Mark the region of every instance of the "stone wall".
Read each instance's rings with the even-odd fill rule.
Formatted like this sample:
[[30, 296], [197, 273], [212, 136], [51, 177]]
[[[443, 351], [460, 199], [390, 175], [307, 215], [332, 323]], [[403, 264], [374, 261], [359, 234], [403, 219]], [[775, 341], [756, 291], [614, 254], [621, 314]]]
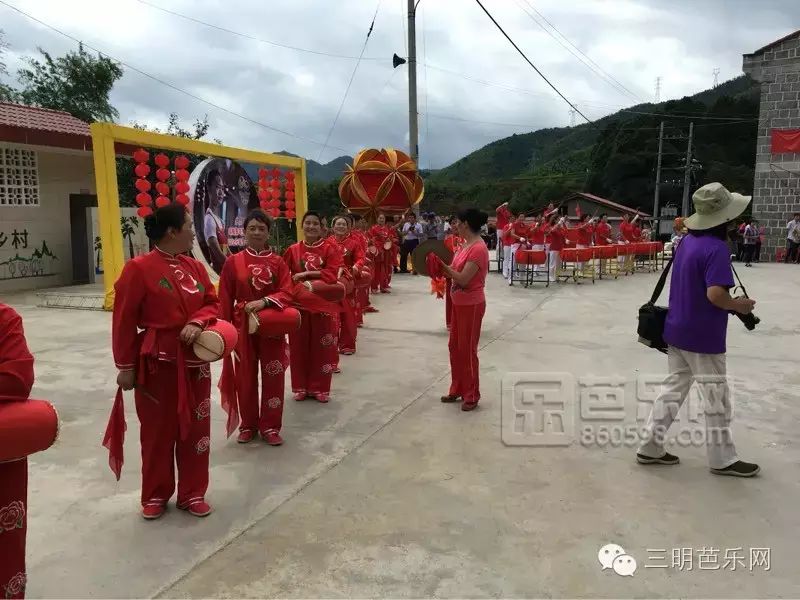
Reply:
[[753, 215], [766, 229], [764, 257], [774, 258], [776, 249], [786, 247], [786, 226], [793, 213], [800, 210], [800, 154], [771, 154], [771, 130], [777, 128], [800, 128], [800, 31], [753, 54], [743, 56], [743, 71], [761, 84], [761, 92], [753, 202]]

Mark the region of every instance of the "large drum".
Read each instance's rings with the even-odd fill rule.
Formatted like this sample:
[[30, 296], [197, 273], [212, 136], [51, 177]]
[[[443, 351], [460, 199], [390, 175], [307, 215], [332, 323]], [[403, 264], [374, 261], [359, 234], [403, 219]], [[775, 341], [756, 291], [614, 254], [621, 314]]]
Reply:
[[22, 400], [14, 398], [0, 396], [0, 463], [24, 458], [32, 454], [48, 449], [57, 440], [59, 429], [59, 420], [55, 409], [49, 402], [42, 400]]
[[287, 307], [282, 310], [272, 308], [268, 308], [260, 311], [250, 313], [248, 320], [248, 330], [250, 334], [256, 334], [260, 337], [280, 337], [298, 330], [301, 323], [301, 316], [300, 311], [292, 307]]
[[346, 292], [346, 286], [341, 280], [336, 283], [330, 284], [320, 280], [304, 281], [304, 286], [311, 292], [325, 300], [331, 302], [338, 302], [344, 299]]
[[224, 320], [218, 319], [215, 323], [209, 326], [198, 336], [193, 345], [193, 350], [196, 357], [202, 361], [209, 362], [215, 362], [227, 356], [235, 349], [238, 339], [238, 333], [234, 325]]

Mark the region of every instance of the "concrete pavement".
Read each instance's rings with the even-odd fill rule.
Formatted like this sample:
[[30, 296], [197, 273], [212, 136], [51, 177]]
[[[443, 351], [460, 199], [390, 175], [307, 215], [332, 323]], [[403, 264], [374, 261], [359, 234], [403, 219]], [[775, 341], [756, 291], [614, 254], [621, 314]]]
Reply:
[[[343, 357], [331, 404], [286, 403], [284, 447], [242, 446], [224, 440], [223, 413], [215, 402], [210, 500], [218, 510], [205, 521], [171, 510], [161, 521], [146, 524], [138, 515], [138, 424], [129, 399], [125, 472], [116, 485], [100, 445], [116, 376], [109, 353], [109, 316], [102, 313], [38, 309], [23, 295], [6, 300], [21, 310], [37, 364], [36, 393], [55, 401], [64, 422], [59, 445], [31, 460], [29, 559], [29, 597], [389, 597], [561, 597], [704, 596], [709, 597], [800, 596], [800, 578], [796, 566], [799, 485], [797, 336], [800, 328], [797, 306], [800, 272], [791, 266], [761, 265], [741, 270], [763, 322], [754, 333], [732, 320], [729, 331], [729, 371], [736, 377], [734, 434], [741, 457], [762, 463], [763, 475], [751, 481], [709, 475], [703, 447], [680, 448], [681, 466], [652, 468], [635, 465], [632, 447], [575, 443], [565, 447], [506, 446], [501, 435], [501, 378], [508, 372], [538, 371], [620, 377], [627, 411], [636, 412], [636, 376], [664, 372], [666, 359], [635, 342], [635, 313], [653, 287], [656, 275], [640, 274], [614, 281], [531, 289], [509, 288], [496, 275], [489, 277], [489, 304], [481, 340], [482, 404], [473, 414], [438, 401], [450, 381], [442, 303], [428, 295], [428, 279], [396, 276], [393, 294], [375, 299], [381, 313], [367, 316], [356, 357]], [[639, 563], [633, 578], [601, 570], [596, 552], [606, 542], [620, 543]], [[771, 569], [722, 569], [725, 550], [754, 548], [770, 548]], [[669, 564], [673, 549], [693, 548], [693, 570], [655, 567], [654, 549], [664, 549]], [[718, 549], [720, 569], [699, 569], [697, 553], [702, 547]]]

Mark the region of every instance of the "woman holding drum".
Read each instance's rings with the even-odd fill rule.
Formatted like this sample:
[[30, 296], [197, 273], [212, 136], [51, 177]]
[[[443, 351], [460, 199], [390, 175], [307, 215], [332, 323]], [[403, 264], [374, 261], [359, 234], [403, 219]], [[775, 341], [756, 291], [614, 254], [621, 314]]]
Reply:
[[301, 221], [305, 239], [290, 246], [285, 252], [283, 257], [292, 275], [293, 282], [302, 286], [295, 286], [295, 301], [301, 310], [302, 319], [299, 330], [289, 334], [291, 375], [291, 382], [295, 400], [301, 401], [308, 397], [314, 398], [323, 403], [329, 400], [332, 374], [338, 362], [337, 333], [334, 327], [334, 314], [341, 310], [340, 302], [344, 297], [344, 286], [338, 283], [340, 269], [344, 265], [340, 248], [334, 241], [322, 238], [321, 220], [318, 213], [309, 210]]
[[392, 267], [391, 261], [392, 257], [393, 239], [390, 228], [386, 224], [386, 216], [382, 213], [377, 216], [377, 223], [369, 229], [368, 233], [373, 251], [374, 269], [372, 287], [372, 292], [390, 293], [389, 287], [390, 281], [390, 274]]
[[[112, 343], [114, 359], [118, 370], [117, 383], [122, 390], [135, 389], [136, 410], [141, 424], [140, 433], [142, 457], [142, 516], [146, 519], [156, 519], [162, 516], [175, 490], [175, 463], [178, 470], [178, 508], [201, 518], [213, 511], [205, 499], [209, 476], [210, 426], [210, 368], [208, 363], [197, 357], [191, 347], [206, 327], [215, 323], [219, 312], [219, 302], [206, 270], [201, 263], [185, 255], [192, 248], [195, 236], [190, 215], [181, 204], [174, 203], [157, 209], [145, 219], [145, 234], [156, 244], [151, 252], [128, 261], [115, 285], [115, 297], [112, 327]], [[121, 391], [107, 433], [112, 462], [117, 461], [117, 475], [123, 457], [114, 455], [122, 446], [109, 439], [124, 435], [124, 415], [121, 411]]]
[[[256, 209], [249, 213], [243, 224], [246, 248], [227, 259], [221, 273], [219, 289], [222, 318], [232, 322], [239, 331], [236, 353], [236, 365], [230, 357], [225, 360], [219, 386], [221, 391], [222, 404], [228, 414], [228, 436], [236, 427], [240, 417], [238, 443], [250, 443], [258, 433], [267, 444], [278, 447], [283, 441], [280, 435], [284, 401], [285, 371], [288, 366], [286, 340], [286, 334], [300, 327], [300, 313], [291, 306], [293, 285], [289, 269], [281, 256], [269, 249], [268, 242], [272, 221], [263, 211]], [[261, 372], [261, 391], [259, 403], [258, 376]]]
[[361, 243], [358, 238], [351, 233], [349, 219], [345, 216], [336, 216], [331, 223], [334, 234], [334, 239], [342, 251], [344, 266], [347, 272], [343, 274], [349, 283], [348, 292], [343, 301], [340, 321], [339, 340], [339, 352], [344, 355], [353, 355], [356, 351], [357, 323], [357, 313], [355, 291], [355, 281], [360, 279], [365, 257]]

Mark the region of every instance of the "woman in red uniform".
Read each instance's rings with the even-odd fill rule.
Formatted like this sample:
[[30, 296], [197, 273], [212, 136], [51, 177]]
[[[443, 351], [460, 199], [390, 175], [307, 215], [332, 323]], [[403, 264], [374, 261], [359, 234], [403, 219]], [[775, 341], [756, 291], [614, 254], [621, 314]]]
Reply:
[[[456, 226], [458, 222], [457, 217], [452, 217], [450, 221], [451, 228], [449, 233], [445, 238], [444, 243], [445, 247], [455, 255], [458, 250], [465, 242], [464, 238], [459, 235]], [[445, 289], [446, 326], [449, 331], [451, 329], [452, 315], [452, 305], [451, 284], [448, 277]]]
[[146, 235], [156, 244], [151, 252], [128, 261], [115, 285], [115, 297], [112, 327], [112, 343], [114, 359], [119, 372], [116, 382], [124, 390], [135, 389], [136, 410], [141, 424], [140, 433], [142, 453], [142, 516], [147, 519], [156, 519], [162, 516], [175, 490], [175, 463], [178, 470], [178, 507], [198, 517], [206, 516], [213, 511], [205, 499], [209, 479], [210, 423], [210, 366], [193, 355], [191, 345], [206, 326], [214, 322], [219, 314], [219, 302], [203, 264], [183, 254], [191, 250], [195, 236], [190, 216], [182, 205], [174, 203], [157, 209], [145, 219]]
[[557, 282], [556, 275], [560, 266], [560, 254], [566, 244], [566, 228], [565, 223], [566, 217], [559, 217], [557, 212], [550, 213], [549, 222], [546, 231], [546, 240], [548, 247], [549, 273], [549, 280]]
[[[25, 564], [25, 555], [27, 524], [27, 482], [28, 478], [27, 459], [22, 459], [0, 464], [0, 597], [12, 599], [24, 598], [27, 579]], [[20, 316], [10, 306], [0, 303], [0, 401], [25, 401], [28, 397], [34, 381], [33, 357], [28, 349]]]
[[[368, 233], [370, 240], [376, 251], [374, 258], [374, 267], [372, 287], [372, 292], [391, 293], [388, 288], [390, 279], [391, 263], [393, 240], [389, 227], [387, 227], [385, 214], [380, 213], [377, 218], [377, 224], [371, 227]], [[390, 244], [388, 249], [385, 247]]]
[[[331, 223], [334, 234], [334, 239], [341, 249], [345, 268], [350, 272], [347, 276], [355, 281], [360, 271], [363, 267], [365, 256], [360, 240], [350, 232], [350, 222], [347, 216], [336, 216]], [[353, 291], [345, 297], [342, 303], [342, 309], [340, 320], [339, 343], [339, 352], [344, 355], [353, 355], [356, 351], [357, 326], [356, 291], [354, 286]]]
[[[286, 339], [285, 335], [270, 338], [248, 334], [248, 314], [268, 308], [280, 311], [292, 302], [292, 282], [288, 267], [280, 255], [275, 254], [267, 244], [272, 221], [263, 211], [256, 209], [249, 213], [243, 224], [246, 248], [227, 259], [221, 274], [219, 289], [222, 318], [233, 323], [240, 332], [236, 352], [237, 361], [225, 359], [220, 385], [222, 404], [228, 414], [228, 435], [232, 433], [241, 416], [238, 443], [250, 443], [258, 432], [269, 445], [278, 446], [283, 441], [280, 435], [284, 402], [285, 372], [288, 365]], [[258, 377], [261, 373], [261, 397], [259, 403]]]
[[[333, 308], [328, 312], [321, 312], [311, 305], [301, 306], [302, 319], [300, 330], [289, 334], [291, 377], [292, 388], [295, 400], [300, 401], [310, 396], [324, 403], [329, 401], [332, 374], [338, 361], [338, 351], [336, 343], [337, 333], [334, 328]], [[344, 265], [341, 250], [333, 241], [322, 238], [321, 221], [318, 213], [309, 210], [304, 216], [301, 223], [306, 240], [294, 244], [286, 250], [283, 257], [291, 272], [293, 282], [301, 283], [319, 280], [332, 284], [337, 282], [340, 268]]]
[[449, 341], [451, 372], [451, 384], [448, 394], [440, 399], [444, 402], [455, 402], [462, 399], [461, 411], [470, 411], [476, 408], [480, 399], [478, 348], [482, 320], [486, 306], [484, 288], [489, 262], [488, 250], [480, 235], [481, 227], [488, 222], [488, 214], [472, 208], [458, 212], [456, 229], [458, 234], [464, 238], [464, 244], [454, 256], [451, 265], [442, 265], [444, 272], [452, 281], [452, 296], [453, 310]]

